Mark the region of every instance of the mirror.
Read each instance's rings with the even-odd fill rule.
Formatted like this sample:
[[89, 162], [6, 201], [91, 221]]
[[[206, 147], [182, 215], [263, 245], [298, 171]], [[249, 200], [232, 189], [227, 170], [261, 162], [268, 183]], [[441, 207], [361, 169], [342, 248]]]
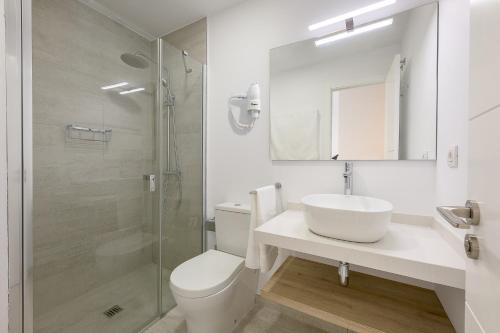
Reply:
[[271, 159], [277, 160], [436, 160], [438, 19], [438, 6], [434, 3], [392, 16], [394, 22], [388, 26], [317, 47], [314, 39], [299, 42], [272, 49], [270, 55]]

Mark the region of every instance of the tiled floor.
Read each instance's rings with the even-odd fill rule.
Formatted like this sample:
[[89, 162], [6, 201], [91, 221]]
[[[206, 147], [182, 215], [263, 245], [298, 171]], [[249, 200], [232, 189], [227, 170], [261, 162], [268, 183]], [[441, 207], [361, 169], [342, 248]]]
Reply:
[[144, 333], [186, 333], [187, 331], [184, 319], [177, 307], [172, 310], [163, 318], [146, 330]]
[[[107, 283], [70, 302], [61, 305], [35, 319], [35, 333], [118, 333], [137, 332], [157, 315], [157, 265], [149, 264], [141, 267], [135, 271], [120, 278]], [[110, 318], [106, 317], [103, 312], [115, 304], [122, 307], [123, 311]], [[174, 307], [173, 298], [169, 294], [167, 308]], [[168, 287], [169, 272], [164, 272], [164, 285]]]
[[[311, 322], [304, 317], [289, 313], [277, 307], [261, 303], [258, 303], [252, 311], [240, 324], [234, 333], [348, 333], [343, 329], [333, 328], [329, 327], [327, 330], [319, 328], [310, 324]], [[315, 324], [319, 324], [317, 321]]]
[[[87, 294], [57, 308], [36, 319], [35, 324], [37, 333], [117, 333], [138, 332], [148, 321], [153, 319], [156, 312], [156, 298], [157, 294], [156, 283], [151, 283], [156, 275], [156, 265], [150, 264], [143, 267], [117, 280], [111, 282], [93, 290]], [[254, 308], [240, 324], [233, 333], [347, 333], [347, 330], [330, 326], [301, 314], [269, 304], [259, 300]], [[176, 307], [163, 318], [147, 329], [144, 333], [187, 333], [186, 326], [183, 316]], [[104, 316], [103, 311], [116, 303], [125, 309], [111, 318]], [[174, 306], [173, 298], [169, 294], [167, 308]], [[164, 285], [168, 286], [169, 273], [164, 272]]]
[[[323, 329], [317, 327], [321, 327], [321, 324], [315, 325], [310, 325], [307, 320], [300, 316], [294, 316], [286, 311], [283, 311], [276, 307], [259, 302], [244, 320], [240, 324], [233, 333], [348, 333], [345, 329], [330, 326]], [[148, 329], [145, 333], [186, 333], [186, 326], [182, 315], [176, 307], [161, 320]]]

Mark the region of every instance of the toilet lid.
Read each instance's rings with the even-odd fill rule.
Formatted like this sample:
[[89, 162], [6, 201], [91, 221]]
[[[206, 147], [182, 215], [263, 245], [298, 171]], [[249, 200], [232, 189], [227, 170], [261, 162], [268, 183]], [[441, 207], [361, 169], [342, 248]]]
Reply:
[[243, 267], [244, 263], [244, 259], [240, 257], [219, 251], [214, 250], [210, 250], [187, 261], [175, 268], [170, 277], [170, 285], [173, 292], [188, 298], [198, 298], [212, 295], [220, 291], [230, 284], [231, 282]]

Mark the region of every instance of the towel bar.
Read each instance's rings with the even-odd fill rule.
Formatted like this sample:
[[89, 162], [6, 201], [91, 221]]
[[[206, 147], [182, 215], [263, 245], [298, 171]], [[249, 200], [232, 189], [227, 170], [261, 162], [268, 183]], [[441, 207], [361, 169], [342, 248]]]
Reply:
[[[280, 182], [276, 182], [278, 183], [275, 183], [275, 188], [279, 190], [280, 189], [282, 188], [282, 184]], [[250, 191], [249, 194], [252, 195], [257, 193], [257, 191], [253, 190], [254, 191]]]

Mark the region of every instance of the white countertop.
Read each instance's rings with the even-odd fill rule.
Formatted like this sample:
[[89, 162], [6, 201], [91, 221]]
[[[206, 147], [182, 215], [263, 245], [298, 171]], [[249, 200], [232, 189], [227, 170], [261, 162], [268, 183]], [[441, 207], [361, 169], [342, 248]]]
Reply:
[[332, 239], [316, 235], [309, 230], [306, 224], [303, 211], [298, 210], [288, 210], [269, 221], [255, 230], [256, 239], [261, 243], [275, 246], [286, 249], [335, 260], [348, 262], [357, 265], [457, 288], [465, 289], [465, 260], [457, 254], [440, 234], [432, 226], [395, 223], [391, 223], [387, 235], [377, 243], [356, 243]]

